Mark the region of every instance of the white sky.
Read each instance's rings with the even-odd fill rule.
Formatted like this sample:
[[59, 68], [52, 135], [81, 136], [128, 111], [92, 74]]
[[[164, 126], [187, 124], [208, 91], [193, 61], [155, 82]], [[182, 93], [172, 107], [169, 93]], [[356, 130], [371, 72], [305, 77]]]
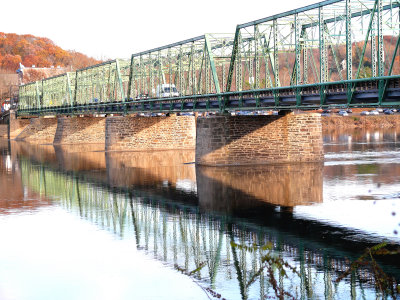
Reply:
[[317, 0], [275, 0], [253, 1], [239, 0], [205, 0], [195, 1], [171, 0], [167, 1], [153, 0], [128, 1], [124, 0], [71, 0], [65, 1], [43, 0], [23, 0], [19, 1], [1, 1], [0, 31], [7, 33], [30, 34], [51, 39], [56, 44], [66, 50], [75, 50], [99, 59], [112, 58], [128, 58], [131, 54], [176, 42], [201, 35], [205, 33], [234, 33], [236, 25], [262, 18], [318, 2]]

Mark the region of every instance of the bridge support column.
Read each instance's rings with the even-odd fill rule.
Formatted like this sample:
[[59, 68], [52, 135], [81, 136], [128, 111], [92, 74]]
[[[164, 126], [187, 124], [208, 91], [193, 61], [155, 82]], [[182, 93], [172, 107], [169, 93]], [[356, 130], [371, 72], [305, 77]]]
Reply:
[[41, 117], [37, 118], [31, 118], [29, 125], [25, 127], [23, 131], [15, 137], [15, 140], [19, 140], [37, 143], [53, 143], [53, 141], [57, 126], [57, 119], [54, 117], [48, 118], [44, 118]]
[[131, 150], [135, 151], [152, 150], [192, 149], [195, 149], [195, 139], [196, 129], [194, 116], [182, 116], [170, 115], [172, 116], [148, 117], [126, 116], [108, 117], [106, 124], [106, 150]]
[[104, 144], [105, 140], [105, 117], [59, 117], [58, 119], [57, 128], [54, 139], [54, 144], [79, 144], [90, 143], [95, 144], [99, 143]]
[[314, 162], [323, 161], [322, 127], [320, 114], [297, 114], [290, 113], [283, 116], [219, 116], [197, 119], [196, 156], [196, 163], [203, 165], [230, 165], [263, 164], [289, 162]]
[[9, 120], [8, 137], [9, 139], [13, 139], [19, 135], [30, 123], [30, 119], [17, 119], [16, 116], [16, 112], [12, 110], [11, 109], [9, 116]]

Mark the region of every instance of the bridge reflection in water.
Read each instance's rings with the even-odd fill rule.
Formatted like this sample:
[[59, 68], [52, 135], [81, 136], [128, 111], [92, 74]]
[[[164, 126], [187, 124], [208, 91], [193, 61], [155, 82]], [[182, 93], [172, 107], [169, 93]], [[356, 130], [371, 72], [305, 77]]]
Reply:
[[[23, 185], [69, 210], [124, 239], [135, 239], [137, 248], [168, 264], [188, 273], [204, 286], [209, 287], [228, 299], [237, 298], [262, 298], [275, 295], [266, 270], [261, 269], [263, 256], [269, 251], [260, 246], [271, 244], [273, 256], [282, 258], [298, 269], [299, 275], [289, 271], [286, 279], [275, 265], [272, 269], [276, 276], [278, 286], [289, 291], [297, 298], [356, 298], [360, 295], [375, 295], [372, 275], [366, 270], [361, 269], [353, 274], [350, 280], [335, 284], [334, 280], [349, 266], [344, 257], [353, 259], [369, 244], [364, 242], [349, 243], [347, 239], [351, 234], [342, 229], [294, 218], [292, 212], [294, 206], [322, 202], [323, 166], [319, 164], [274, 165], [253, 167], [196, 167], [192, 163], [195, 153], [188, 151], [181, 152], [171, 151], [143, 153], [139, 152], [109, 153], [84, 151], [77, 149], [12, 143], [12, 152], [20, 165]], [[249, 246], [238, 248], [236, 244]]]

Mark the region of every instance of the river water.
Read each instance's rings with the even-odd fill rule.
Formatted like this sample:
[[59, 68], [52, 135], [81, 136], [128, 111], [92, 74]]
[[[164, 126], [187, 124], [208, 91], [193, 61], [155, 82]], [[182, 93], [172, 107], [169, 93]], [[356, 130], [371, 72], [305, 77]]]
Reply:
[[[360, 267], [340, 281], [335, 281], [365, 249], [383, 241], [396, 245], [400, 245], [400, 131], [392, 130], [358, 131], [336, 131], [324, 133], [325, 163], [318, 163], [236, 167], [195, 167], [193, 151], [130, 152], [103, 152], [100, 145], [66, 146], [37, 145], [0, 140], [0, 299], [219, 299], [275, 299], [277, 293], [286, 292], [284, 299], [375, 299], [383, 296], [375, 288], [375, 279], [369, 267]], [[400, 280], [400, 262], [398, 256], [388, 256], [378, 262], [388, 274]]]

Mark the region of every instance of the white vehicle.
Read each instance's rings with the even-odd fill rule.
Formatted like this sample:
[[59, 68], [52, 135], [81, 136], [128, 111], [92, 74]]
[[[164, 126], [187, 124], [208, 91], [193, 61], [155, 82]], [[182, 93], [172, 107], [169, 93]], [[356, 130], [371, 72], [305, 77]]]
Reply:
[[337, 113], [341, 116], [348, 116], [348, 115], [347, 111], [342, 110]]
[[359, 114], [362, 115], [369, 115], [369, 111], [363, 111]]
[[370, 111], [370, 115], [379, 115], [379, 112], [376, 110], [372, 110], [374, 111]]
[[158, 85], [156, 89], [156, 97], [159, 98], [174, 97], [178, 97], [179, 95], [179, 93], [176, 88], [174, 84], [160, 84], [162, 85]]

